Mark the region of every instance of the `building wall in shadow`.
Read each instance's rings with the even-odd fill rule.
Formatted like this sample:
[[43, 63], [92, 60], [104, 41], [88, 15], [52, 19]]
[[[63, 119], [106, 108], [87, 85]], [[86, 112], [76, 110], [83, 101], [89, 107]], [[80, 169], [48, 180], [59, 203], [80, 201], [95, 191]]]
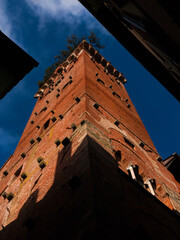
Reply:
[[59, 152], [57, 162], [55, 176], [53, 184], [43, 199], [37, 202], [39, 190], [34, 188], [30, 196], [21, 209], [16, 220], [7, 225], [0, 233], [0, 239], [4, 240], [45, 239], [129, 239], [179, 239], [179, 219], [167, 208], [154, 197], [125, 174], [117, 167], [116, 161], [91, 135], [86, 135], [80, 145], [71, 157], [71, 143], [64, 148]]

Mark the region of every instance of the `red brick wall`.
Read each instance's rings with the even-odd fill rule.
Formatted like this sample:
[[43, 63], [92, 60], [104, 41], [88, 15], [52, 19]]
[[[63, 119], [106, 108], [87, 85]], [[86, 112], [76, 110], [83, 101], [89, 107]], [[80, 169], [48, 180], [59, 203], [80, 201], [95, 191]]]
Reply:
[[[155, 183], [154, 190], [156, 194], [156, 198], [171, 209], [179, 210], [178, 200], [180, 187], [168, 170], [160, 163], [156, 159], [159, 155], [126, 91], [122, 82], [117, 83], [116, 77], [109, 73], [104, 71], [104, 67], [96, 61], [92, 61], [88, 51], [82, 49], [77, 61], [70, 63], [63, 72], [63, 77], [57, 73], [52, 77], [54, 84], [46, 88], [41, 98], [39, 97], [18, 145], [12, 157], [5, 163], [0, 172], [0, 193], [13, 193], [14, 197], [10, 202], [0, 194], [0, 223], [2, 229], [11, 223], [16, 222], [20, 215], [26, 216], [26, 212], [21, 214], [22, 210], [27, 205], [27, 209], [33, 208], [33, 204], [28, 203], [35, 193], [36, 206], [43, 208], [41, 204], [53, 187], [53, 194], [56, 195], [59, 183], [63, 189], [64, 183], [64, 176], [54, 189], [54, 183], [57, 173], [61, 179], [62, 172], [67, 168], [63, 164], [63, 156], [70, 166], [70, 156], [78, 157], [78, 149], [85, 136], [90, 134], [92, 138], [110, 154], [119, 169], [120, 169], [128, 175], [127, 167], [132, 164], [137, 166], [141, 187], [149, 191], [144, 182], [149, 178], [154, 179]], [[65, 178], [70, 179], [73, 175], [73, 171], [77, 172], [85, 169], [89, 169], [91, 163], [85, 161], [80, 164], [75, 165]], [[68, 156], [62, 143], [57, 147], [54, 140], [58, 139], [61, 141], [67, 137], [71, 140], [70, 150], [67, 150]], [[42, 170], [39, 166], [37, 158], [41, 156], [46, 165]], [[83, 119], [91, 126], [87, 132], [82, 124]], [[19, 177], [14, 175], [20, 167], [22, 167]], [[49, 120], [51, 121], [45, 130], [43, 126]], [[26, 180], [21, 178], [22, 172], [27, 175]], [[119, 150], [121, 153], [119, 160], [116, 154]], [[6, 176], [2, 173], [6, 170], [10, 173]], [[144, 148], [139, 145], [140, 141], [144, 142]], [[74, 131], [72, 128], [72, 123], [77, 127]], [[36, 141], [37, 137], [41, 137], [41, 142]], [[32, 138], [35, 142], [33, 144], [29, 143]], [[22, 153], [25, 153], [25, 158], [20, 157]], [[95, 102], [99, 104], [97, 108], [94, 107]], [[60, 169], [56, 170], [60, 160]], [[66, 198], [66, 191], [63, 197], [64, 202]], [[77, 103], [76, 96], [81, 100]], [[63, 120], [58, 116], [63, 114]], [[113, 123], [118, 120], [118, 126]], [[131, 146], [125, 139], [131, 142]], [[87, 149], [87, 143], [83, 146]]]

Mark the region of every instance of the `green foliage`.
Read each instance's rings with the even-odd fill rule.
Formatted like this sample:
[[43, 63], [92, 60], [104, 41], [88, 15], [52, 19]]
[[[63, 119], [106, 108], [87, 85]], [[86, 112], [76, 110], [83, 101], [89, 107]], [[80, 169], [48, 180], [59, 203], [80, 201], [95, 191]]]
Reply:
[[75, 34], [73, 34], [69, 37], [67, 39], [67, 46], [66, 44], [67, 49], [61, 50], [59, 55], [55, 56], [55, 63], [54, 63], [45, 70], [45, 74], [43, 79], [42, 81], [38, 81], [37, 83], [40, 89], [42, 87], [45, 82], [49, 79], [57, 67], [66, 60], [69, 55], [74, 51], [83, 40], [86, 40], [91, 44], [98, 50], [105, 48], [102, 44], [101, 46], [100, 40], [93, 31], [90, 31], [90, 35], [88, 37], [84, 36], [83, 37], [79, 37]]

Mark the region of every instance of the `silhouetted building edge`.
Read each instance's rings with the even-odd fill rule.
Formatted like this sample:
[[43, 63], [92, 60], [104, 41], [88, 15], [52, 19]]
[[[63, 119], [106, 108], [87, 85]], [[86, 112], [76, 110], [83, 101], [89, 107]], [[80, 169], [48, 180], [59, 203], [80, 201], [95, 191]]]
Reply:
[[1, 54], [0, 63], [0, 99], [2, 99], [17, 83], [25, 77], [25, 75], [29, 73], [33, 68], [38, 66], [38, 62], [35, 60], [10, 39], [2, 32], [0, 30], [0, 50]]

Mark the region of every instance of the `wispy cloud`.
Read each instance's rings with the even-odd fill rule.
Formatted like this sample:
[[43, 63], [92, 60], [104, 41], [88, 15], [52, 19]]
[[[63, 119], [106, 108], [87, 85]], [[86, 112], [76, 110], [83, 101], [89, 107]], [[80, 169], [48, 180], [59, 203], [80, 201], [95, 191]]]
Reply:
[[82, 21], [84, 21], [88, 20], [89, 16], [89, 15], [86, 9], [76, 0], [37, 0], [25, 0], [28, 5], [39, 18], [40, 20], [40, 28], [43, 28], [48, 21], [53, 19], [59, 21], [73, 25], [78, 24]]
[[6, 0], [1, 0], [0, 3], [0, 30], [9, 37], [11, 38], [14, 37], [12, 31], [12, 26], [11, 21], [8, 16], [8, 12], [7, 7]]
[[24, 47], [20, 40], [19, 42], [20, 37], [20, 33], [21, 32], [17, 31], [17, 23], [16, 21], [18, 16], [14, 14], [9, 10], [8, 1], [6, 0], [0, 0], [0, 30], [8, 37], [18, 45], [22, 48], [24, 49]]

